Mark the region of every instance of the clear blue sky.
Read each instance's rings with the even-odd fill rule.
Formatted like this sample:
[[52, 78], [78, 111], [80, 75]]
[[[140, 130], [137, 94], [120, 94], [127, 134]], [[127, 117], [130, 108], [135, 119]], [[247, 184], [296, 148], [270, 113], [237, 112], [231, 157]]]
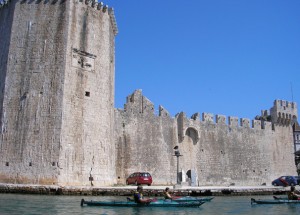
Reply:
[[186, 1], [168, 0], [108, 0], [103, 2], [114, 9], [119, 31], [116, 37], [116, 77], [115, 106], [122, 109], [127, 97], [137, 89], [142, 89], [143, 94], [154, 103], [156, 111], [161, 104], [173, 116], [182, 111], [186, 113], [188, 117], [197, 112], [206, 112], [253, 119], [256, 115], [260, 115], [260, 111], [271, 107], [275, 99], [295, 101], [300, 107], [300, 0], [190, 0]]

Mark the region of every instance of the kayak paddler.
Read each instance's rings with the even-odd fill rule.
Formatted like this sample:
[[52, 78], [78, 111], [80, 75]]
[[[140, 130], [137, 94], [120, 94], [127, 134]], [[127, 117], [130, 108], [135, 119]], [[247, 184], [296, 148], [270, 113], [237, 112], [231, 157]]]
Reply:
[[143, 198], [143, 187], [139, 185], [137, 188], [137, 190], [134, 194], [134, 201], [137, 203], [143, 204], [147, 204], [151, 202], [153, 200], [151, 199], [147, 199]]

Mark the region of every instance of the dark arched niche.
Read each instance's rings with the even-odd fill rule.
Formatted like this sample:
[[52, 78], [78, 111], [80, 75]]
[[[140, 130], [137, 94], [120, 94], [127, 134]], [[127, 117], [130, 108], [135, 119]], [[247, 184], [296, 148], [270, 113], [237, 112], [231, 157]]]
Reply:
[[187, 128], [187, 129], [185, 133], [186, 136], [190, 137], [193, 141], [193, 145], [196, 145], [199, 140], [199, 132], [194, 128], [191, 127]]

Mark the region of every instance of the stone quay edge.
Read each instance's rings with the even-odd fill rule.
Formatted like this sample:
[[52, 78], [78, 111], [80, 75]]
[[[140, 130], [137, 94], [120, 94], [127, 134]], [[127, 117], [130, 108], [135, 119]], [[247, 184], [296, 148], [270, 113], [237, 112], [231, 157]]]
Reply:
[[[191, 196], [239, 196], [262, 195], [280, 195], [285, 194], [289, 191], [290, 187], [261, 186], [202, 186], [198, 187], [184, 186], [143, 186], [145, 196], [162, 196], [165, 188], [168, 187], [170, 188], [173, 195], [182, 196], [190, 195]], [[109, 186], [105, 187], [81, 186], [68, 186], [46, 185], [20, 184], [10, 184], [0, 183], [0, 193], [28, 194], [51, 195], [68, 195], [91, 196], [131, 196], [135, 191], [137, 186]], [[296, 189], [299, 189], [299, 186], [296, 186]]]

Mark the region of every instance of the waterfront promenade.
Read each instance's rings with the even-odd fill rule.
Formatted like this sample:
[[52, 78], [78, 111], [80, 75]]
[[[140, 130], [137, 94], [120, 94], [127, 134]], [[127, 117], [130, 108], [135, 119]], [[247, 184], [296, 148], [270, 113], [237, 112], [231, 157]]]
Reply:
[[[94, 196], [131, 196], [136, 189], [136, 186], [124, 186], [120, 185], [112, 186], [103, 186], [99, 187], [93, 186], [82, 186], [78, 187], [72, 186], [43, 185], [19, 184], [8, 184], [0, 183], [0, 193], [12, 193], [29, 194], [52, 195], [71, 195]], [[204, 196], [236, 196], [259, 195], [273, 195], [286, 194], [290, 187], [260, 186], [201, 186], [197, 187], [185, 186], [144, 186], [144, 196], [162, 196], [165, 188], [168, 187], [170, 188], [174, 195], [181, 195]], [[296, 189], [300, 190], [300, 187], [296, 185]]]

